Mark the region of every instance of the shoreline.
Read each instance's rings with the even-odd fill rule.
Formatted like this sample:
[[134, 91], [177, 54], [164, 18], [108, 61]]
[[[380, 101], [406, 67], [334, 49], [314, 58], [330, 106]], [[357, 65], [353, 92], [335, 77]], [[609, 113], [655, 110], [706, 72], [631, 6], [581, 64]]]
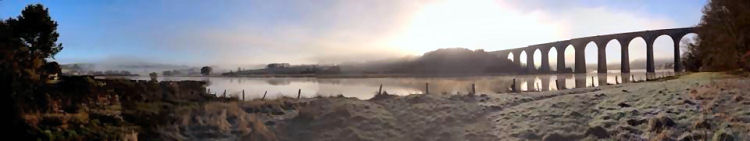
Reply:
[[[367, 100], [358, 100], [353, 98], [333, 97], [305, 98], [298, 100], [303, 105], [280, 118], [272, 116], [263, 121], [270, 132], [279, 140], [343, 140], [546, 140], [550, 139], [589, 140], [611, 139], [618, 140], [679, 139], [701, 136], [711, 138], [717, 136], [747, 139], [747, 131], [750, 131], [750, 124], [739, 121], [722, 120], [727, 117], [707, 116], [701, 105], [715, 103], [720, 106], [733, 107], [729, 109], [742, 111], [735, 114], [718, 112], [736, 119], [750, 119], [750, 100], [737, 98], [750, 96], [742, 90], [749, 88], [737, 87], [750, 82], [750, 78], [717, 73], [692, 73], [669, 79], [595, 87], [546, 92], [539, 92], [461, 95], [427, 94], [399, 96], [382, 96]], [[691, 95], [697, 95], [704, 91], [728, 92], [712, 97], [724, 97], [740, 101], [730, 103], [697, 98]], [[713, 128], [705, 129], [693, 126], [695, 124], [710, 124]], [[246, 101], [237, 104], [261, 102], [265, 101]], [[726, 124], [738, 124], [730, 127], [719, 126]], [[345, 136], [351, 133], [355, 136]]]
[[[594, 72], [580, 73], [571, 73], [573, 72], [565, 73], [484, 73], [466, 74], [462, 73], [452, 74], [415, 74], [407, 73], [399, 74], [401, 73], [378, 74], [268, 74], [246, 75], [211, 75], [207, 76], [197, 75], [173, 76], [158, 76], [161, 77], [184, 77], [195, 78], [208, 77], [231, 78], [343, 78], [412, 78], [429, 78], [433, 77], [438, 78], [463, 77], [471, 77], [494, 76], [523, 76], [546, 75], [581, 75], [604, 74], [648, 74], [644, 71], [635, 71], [628, 73], [613, 72], [601, 73]], [[148, 77], [147, 75], [131, 76], [118, 76], [96, 75], [96, 77], [110, 77], [115, 78], [120, 77], [124, 78], [133, 77]], [[652, 74], [675, 73], [668, 69], [658, 70]]]
[[[745, 85], [750, 83], [750, 77], [744, 74], [715, 73], [705, 72], [687, 74], [645, 81], [602, 86], [538, 92], [458, 94], [439, 93], [400, 95], [380, 94], [366, 100], [343, 96], [291, 97], [282, 97], [275, 99], [254, 99], [243, 101], [235, 97], [220, 97], [206, 93], [204, 81], [186, 81], [104, 80], [87, 77], [71, 77], [60, 83], [98, 84], [92, 96], [102, 98], [90, 105], [104, 105], [84, 108], [89, 110], [58, 113], [26, 114], [26, 122], [41, 125], [40, 132], [52, 138], [65, 137], [71, 134], [105, 127], [102, 133], [118, 133], [123, 138], [183, 140], [549, 140], [553, 139], [574, 140], [626, 140], [683, 139], [701, 137], [731, 137], [739, 140], [750, 138], [746, 133], [750, 131], [750, 91]], [[53, 129], [74, 127], [83, 126], [64, 131], [47, 133]], [[60, 119], [66, 126], [46, 125]], [[97, 119], [90, 122], [83, 119]]]

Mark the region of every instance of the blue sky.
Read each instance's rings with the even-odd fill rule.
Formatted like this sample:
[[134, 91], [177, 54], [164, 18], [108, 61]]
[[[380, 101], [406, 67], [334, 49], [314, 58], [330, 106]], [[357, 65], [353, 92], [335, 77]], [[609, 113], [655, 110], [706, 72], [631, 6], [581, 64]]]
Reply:
[[578, 0], [568, 1], [546, 0], [479, 0], [473, 1], [431, 0], [410, 1], [390, 0], [366, 1], [309, 0], [249, 1], [231, 0], [227, 1], [127, 0], [96, 1], [92, 0], [64, 0], [36, 1], [0, 0], [0, 17], [6, 18], [18, 16], [26, 4], [41, 3], [50, 9], [50, 14], [59, 24], [58, 31], [61, 35], [59, 42], [64, 44], [64, 50], [55, 57], [62, 63], [95, 62], [144, 62], [191, 65], [237, 65], [260, 64], [273, 62], [310, 63], [336, 63], [374, 60], [415, 55], [439, 48], [454, 47], [464, 47], [472, 49], [498, 50], [585, 36], [642, 30], [694, 26], [699, 22], [702, 7], [706, 4], [706, 0]]

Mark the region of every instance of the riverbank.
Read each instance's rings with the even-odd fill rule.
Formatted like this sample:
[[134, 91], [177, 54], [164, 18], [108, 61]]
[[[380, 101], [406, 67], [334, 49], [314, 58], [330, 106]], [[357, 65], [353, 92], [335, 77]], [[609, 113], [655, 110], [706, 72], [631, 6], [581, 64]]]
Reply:
[[[415, 73], [350, 73], [328, 74], [260, 74], [232, 75], [213, 75], [210, 77], [236, 77], [240, 78], [244, 77], [251, 78], [423, 78], [446, 77], [473, 77], [496, 76], [500, 76], [519, 75], [523, 76], [532, 75], [569, 75], [580, 74], [578, 73], [562, 73], [551, 72], [547, 73], [439, 73], [433, 74], [425, 73], [427, 74]], [[660, 74], [658, 75], [667, 74], [674, 74], [671, 69], [660, 69], [653, 74]], [[646, 69], [634, 69], [631, 73], [638, 74], [646, 74]], [[173, 77], [206, 77], [204, 76], [170, 76]], [[590, 72], [595, 72], [592, 74], [596, 74], [596, 70], [590, 70]], [[619, 70], [609, 70], [614, 71], [619, 72]]]
[[706, 73], [694, 73], [676, 77], [669, 77], [652, 81], [554, 91], [468, 95], [464, 94], [426, 94], [399, 96], [384, 94], [365, 100], [340, 96], [303, 98], [299, 99], [287, 97], [270, 100], [257, 99], [239, 102], [237, 98], [219, 98], [205, 93], [205, 83], [199, 81], [157, 82], [126, 80], [100, 80], [82, 77], [78, 80], [68, 78], [66, 84], [87, 84], [87, 91], [72, 91], [64, 93], [84, 93], [95, 101], [84, 101], [87, 106], [72, 110], [64, 110], [76, 104], [57, 98], [50, 98], [60, 110], [25, 115], [26, 122], [37, 127], [33, 130], [43, 139], [124, 139], [225, 140], [550, 140], [596, 140], [600, 139], [629, 140], [675, 139], [684, 140], [727, 139], [746, 140], [750, 131], [750, 103], [748, 99], [750, 79], [746, 74]]
[[[298, 109], [291, 109], [277, 115], [269, 114], [252, 114], [263, 118], [257, 126], [263, 125], [264, 134], [254, 134], [268, 139], [289, 140], [536, 140], [592, 140], [603, 139], [626, 140], [675, 139], [684, 140], [723, 139], [746, 140], [750, 131], [750, 102], [747, 98], [750, 90], [750, 79], [745, 75], [735, 75], [723, 73], [694, 73], [672, 79], [607, 86], [556, 91], [499, 94], [457, 95], [435, 94], [399, 96], [380, 95], [370, 100], [358, 100], [353, 98], [333, 97], [322, 97], [288, 101], [299, 104]], [[240, 106], [249, 103], [265, 103], [260, 100], [235, 104]]]

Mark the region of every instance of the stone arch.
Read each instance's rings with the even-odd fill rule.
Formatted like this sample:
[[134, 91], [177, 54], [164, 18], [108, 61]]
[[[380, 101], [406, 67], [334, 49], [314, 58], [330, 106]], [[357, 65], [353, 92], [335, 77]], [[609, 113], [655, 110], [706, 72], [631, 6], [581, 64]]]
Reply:
[[510, 62], [514, 62], [517, 60], [514, 60], [514, 56], [513, 52], [508, 52], [507, 56], [506, 54], [508, 60], [510, 60]]
[[[572, 44], [568, 44], [561, 50], [564, 50], [562, 55], [564, 56], [564, 59], [562, 63], [565, 70], [562, 72], [570, 73], [574, 72], [575, 58], [575, 49]], [[560, 71], [559, 69], [558, 71]]]
[[542, 53], [541, 49], [538, 48], [534, 49], [534, 50], [532, 54], [532, 61], [533, 59], [532, 63], [535, 65], [533, 66], [536, 70], [540, 70], [541, 69], [542, 61]]
[[550, 71], [557, 71], [557, 64], [559, 61], [557, 55], [558, 57], [558, 49], [554, 46], [552, 46], [547, 53], [549, 57], [548, 58], [549, 65], [550, 69]]
[[[697, 33], [693, 33], [691, 32], [678, 37], [673, 38], [676, 39], [677, 39], [679, 48], [682, 50], [686, 48], [689, 43], [696, 43], [696, 40], [694, 39], [698, 38], [699, 35]], [[681, 51], [680, 54], [684, 53], [684, 51]]]
[[630, 71], [633, 72], [646, 72], [647, 66], [646, 62], [647, 60], [647, 43], [648, 43], [646, 38], [639, 36], [636, 37], [629, 40], [628, 42], [628, 46], [629, 54], [628, 52], [629, 60], [626, 61], [630, 64]]
[[584, 45], [582, 50], [584, 51], [583, 53], [585, 57], [585, 63], [584, 61], [586, 72], [591, 72], [596, 70], [597, 69], [598, 61], [597, 63], [598, 48], [600, 48], [595, 41], [589, 41]]
[[675, 72], [679, 72], [683, 71], [684, 67], [683, 68], [681, 60], [682, 54], [683, 54], [688, 50], [687, 48], [688, 44], [695, 43], [695, 38], [698, 38], [699, 34], [692, 32], [688, 32], [686, 33], [672, 38], [675, 40], [675, 56], [674, 54], [675, 59], [674, 62], [675, 66], [674, 70]]
[[617, 39], [609, 39], [611, 40], [606, 40], [606, 43], [604, 43], [606, 47], [605, 49], [604, 49], [607, 55], [607, 60], [605, 61], [605, 65], [607, 65], [607, 69], [610, 70], [614, 70], [616, 69], [620, 71], [618, 72], [622, 72], [621, 68], [623, 67], [620, 65], [622, 62], [622, 46], [619, 40]]
[[656, 70], [672, 70], [673, 72], [674, 65], [675, 65], [673, 61], [671, 61], [675, 59], [675, 42], [674, 38], [670, 35], [666, 34], [662, 34], [662, 35], [657, 36], [653, 42], [654, 60], [654, 65]]

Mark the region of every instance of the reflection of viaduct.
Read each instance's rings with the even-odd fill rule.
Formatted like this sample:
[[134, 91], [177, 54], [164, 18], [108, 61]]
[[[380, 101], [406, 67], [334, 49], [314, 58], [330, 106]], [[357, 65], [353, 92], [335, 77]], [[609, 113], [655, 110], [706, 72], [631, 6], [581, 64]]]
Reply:
[[[605, 35], [578, 38], [567, 40], [529, 46], [520, 48], [495, 51], [494, 53], [499, 55], [504, 58], [508, 58], [512, 53], [514, 62], [521, 65], [520, 56], [522, 52], [526, 52], [527, 62], [527, 72], [536, 72], [545, 73], [552, 72], [550, 69], [548, 54], [551, 48], [555, 48], [557, 52], [557, 71], [562, 72], [566, 69], [565, 62], [565, 50], [568, 46], [572, 46], [575, 51], [575, 65], [574, 69], [576, 73], [586, 73], [585, 53], [584, 50], [587, 44], [592, 42], [597, 46], [598, 54], [598, 67], [597, 69], [599, 73], [605, 73], [607, 69], [606, 60], [606, 55], [605, 51], [607, 43], [613, 40], [617, 40], [621, 46], [621, 72], [626, 73], [630, 72], [630, 67], [629, 63], [628, 50], [629, 43], [634, 39], [639, 37], [645, 40], [646, 44], [647, 64], [647, 72], [655, 72], [653, 48], [653, 44], [657, 37], [665, 35], [670, 37], [674, 42], [674, 70], [678, 72], [681, 68], [679, 61], [679, 41], [687, 34], [695, 32], [693, 27], [679, 28], [643, 31], [624, 33]], [[541, 50], [541, 65], [538, 71], [535, 67], [533, 57], [536, 50]]]

